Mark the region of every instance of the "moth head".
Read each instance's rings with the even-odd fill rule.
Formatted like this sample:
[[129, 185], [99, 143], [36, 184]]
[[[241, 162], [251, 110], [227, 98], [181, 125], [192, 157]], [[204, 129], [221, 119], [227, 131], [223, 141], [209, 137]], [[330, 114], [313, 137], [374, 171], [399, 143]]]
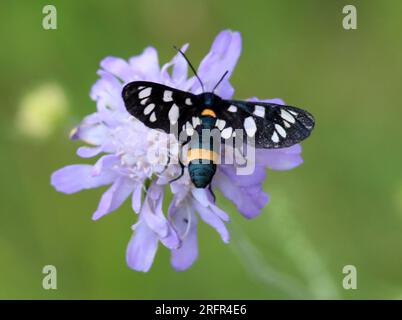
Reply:
[[204, 105], [208, 107], [212, 106], [214, 103], [214, 99], [215, 101], [214, 96], [216, 96], [212, 93], [204, 93], [203, 95], [204, 101]]
[[201, 102], [204, 107], [209, 107], [211, 108], [215, 106], [221, 99], [220, 97], [211, 92], [207, 92], [199, 95], [200, 99], [201, 97]]

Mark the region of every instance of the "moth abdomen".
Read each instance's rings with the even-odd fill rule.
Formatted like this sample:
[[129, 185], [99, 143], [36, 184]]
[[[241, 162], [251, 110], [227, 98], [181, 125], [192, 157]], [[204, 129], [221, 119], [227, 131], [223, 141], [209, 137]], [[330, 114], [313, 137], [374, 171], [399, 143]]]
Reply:
[[201, 124], [196, 129], [197, 135], [194, 136], [189, 148], [187, 156], [189, 174], [194, 185], [198, 188], [204, 188], [209, 185], [216, 171], [216, 164], [218, 163], [219, 155], [214, 149], [214, 142], [210, 130], [214, 127], [216, 119], [213, 116], [214, 112], [210, 109], [203, 109], [208, 112], [203, 112], [201, 118]]
[[216, 164], [212, 163], [202, 163], [202, 161], [196, 160], [189, 162], [188, 167], [189, 172], [190, 176], [191, 179], [196, 188], [205, 188], [210, 184], [213, 177], [216, 171]]

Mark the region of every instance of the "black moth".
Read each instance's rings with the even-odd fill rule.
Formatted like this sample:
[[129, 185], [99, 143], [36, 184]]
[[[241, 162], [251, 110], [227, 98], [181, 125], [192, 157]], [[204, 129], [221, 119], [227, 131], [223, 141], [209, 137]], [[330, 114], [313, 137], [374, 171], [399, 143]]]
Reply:
[[[213, 92], [226, 75], [226, 72], [217, 84], [212, 92], [206, 92], [196, 95], [156, 83], [144, 81], [136, 81], [129, 83], [123, 88], [122, 95], [127, 111], [150, 128], [159, 129], [169, 133], [172, 127], [177, 126], [181, 130], [185, 130], [189, 137], [196, 131], [201, 138], [202, 129], [211, 129], [217, 128], [220, 132], [221, 138], [225, 140], [233, 137], [236, 129], [242, 129], [244, 142], [250, 138], [254, 138], [255, 148], [285, 148], [300, 142], [309, 136], [314, 126], [314, 118], [310, 113], [295, 107], [268, 103], [231, 100], [224, 100]], [[198, 188], [210, 187], [210, 183], [215, 173], [218, 154], [213, 150], [211, 142], [206, 144], [200, 138], [190, 144], [187, 157], [189, 174], [194, 185]], [[184, 53], [177, 49], [186, 60], [203, 87], [202, 82]]]

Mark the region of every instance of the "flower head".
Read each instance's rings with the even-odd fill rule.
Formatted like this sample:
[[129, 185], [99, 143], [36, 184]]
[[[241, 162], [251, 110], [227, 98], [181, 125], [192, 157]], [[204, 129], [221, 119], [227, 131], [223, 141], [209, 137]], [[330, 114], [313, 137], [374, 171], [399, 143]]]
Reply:
[[[198, 189], [193, 186], [187, 172], [178, 181], [169, 182], [181, 172], [180, 166], [173, 160], [166, 166], [168, 160], [177, 157], [178, 142], [174, 136], [150, 129], [127, 113], [121, 95], [123, 86], [129, 82], [137, 80], [147, 80], [167, 85], [178, 89], [195, 93], [201, 93], [200, 85], [194, 76], [188, 77], [188, 65], [181, 55], [177, 54], [171, 61], [160, 67], [156, 49], [148, 47], [138, 56], [133, 57], [126, 61], [120, 58], [108, 57], [101, 62], [101, 68], [98, 72], [100, 77], [91, 90], [91, 97], [96, 103], [97, 108], [95, 112], [87, 116], [71, 134], [71, 139], [79, 139], [87, 144], [76, 151], [81, 158], [99, 157], [94, 165], [77, 164], [65, 167], [53, 173], [51, 182], [57, 191], [69, 194], [83, 190], [108, 185], [108, 189], [103, 195], [93, 216], [94, 221], [119, 208], [124, 201], [131, 197], [132, 208], [139, 216], [132, 228], [133, 234], [128, 246], [126, 255], [128, 266], [139, 271], [148, 271], [152, 265], [159, 242], [171, 250], [171, 263], [176, 270], [183, 270], [191, 266], [198, 256], [197, 226], [199, 219], [215, 228], [224, 242], [229, 242], [229, 235], [226, 225], [230, 216], [217, 206], [210, 191], [206, 189]], [[277, 150], [257, 150], [255, 161], [255, 169], [252, 174], [244, 176], [237, 175], [235, 165], [219, 165], [211, 186], [220, 189], [222, 193], [236, 205], [240, 213], [249, 218], [256, 217], [268, 200], [268, 195], [262, 190], [266, 167], [279, 170], [290, 169], [302, 163], [300, 146], [296, 145], [289, 148]], [[235, 91], [228, 79], [233, 71], [241, 52], [241, 37], [239, 33], [225, 30], [217, 36], [209, 52], [202, 61], [198, 69], [198, 74], [202, 79], [206, 90], [211, 90], [225, 71], [229, 70], [229, 76], [224, 79], [215, 92], [223, 98], [231, 98]], [[174, 196], [166, 215], [163, 210], [164, 194], [169, 187]], [[186, 51], [189, 45], [184, 45], [181, 51]]]

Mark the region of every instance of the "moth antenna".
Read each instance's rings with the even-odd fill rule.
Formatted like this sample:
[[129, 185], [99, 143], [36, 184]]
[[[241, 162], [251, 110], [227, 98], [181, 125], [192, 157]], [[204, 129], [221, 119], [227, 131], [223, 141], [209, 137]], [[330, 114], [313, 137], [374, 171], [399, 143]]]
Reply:
[[203, 83], [202, 82], [200, 78], [189, 60], [186, 56], [180, 49], [175, 46], [172, 47], [179, 52], [184, 58], [190, 67], [194, 74], [198, 80], [200, 82], [203, 93], [205, 92]]
[[223, 80], [225, 78], [229, 71], [227, 70], [222, 76], [218, 82], [215, 86], [213, 90], [211, 91], [214, 92], [215, 90]]

